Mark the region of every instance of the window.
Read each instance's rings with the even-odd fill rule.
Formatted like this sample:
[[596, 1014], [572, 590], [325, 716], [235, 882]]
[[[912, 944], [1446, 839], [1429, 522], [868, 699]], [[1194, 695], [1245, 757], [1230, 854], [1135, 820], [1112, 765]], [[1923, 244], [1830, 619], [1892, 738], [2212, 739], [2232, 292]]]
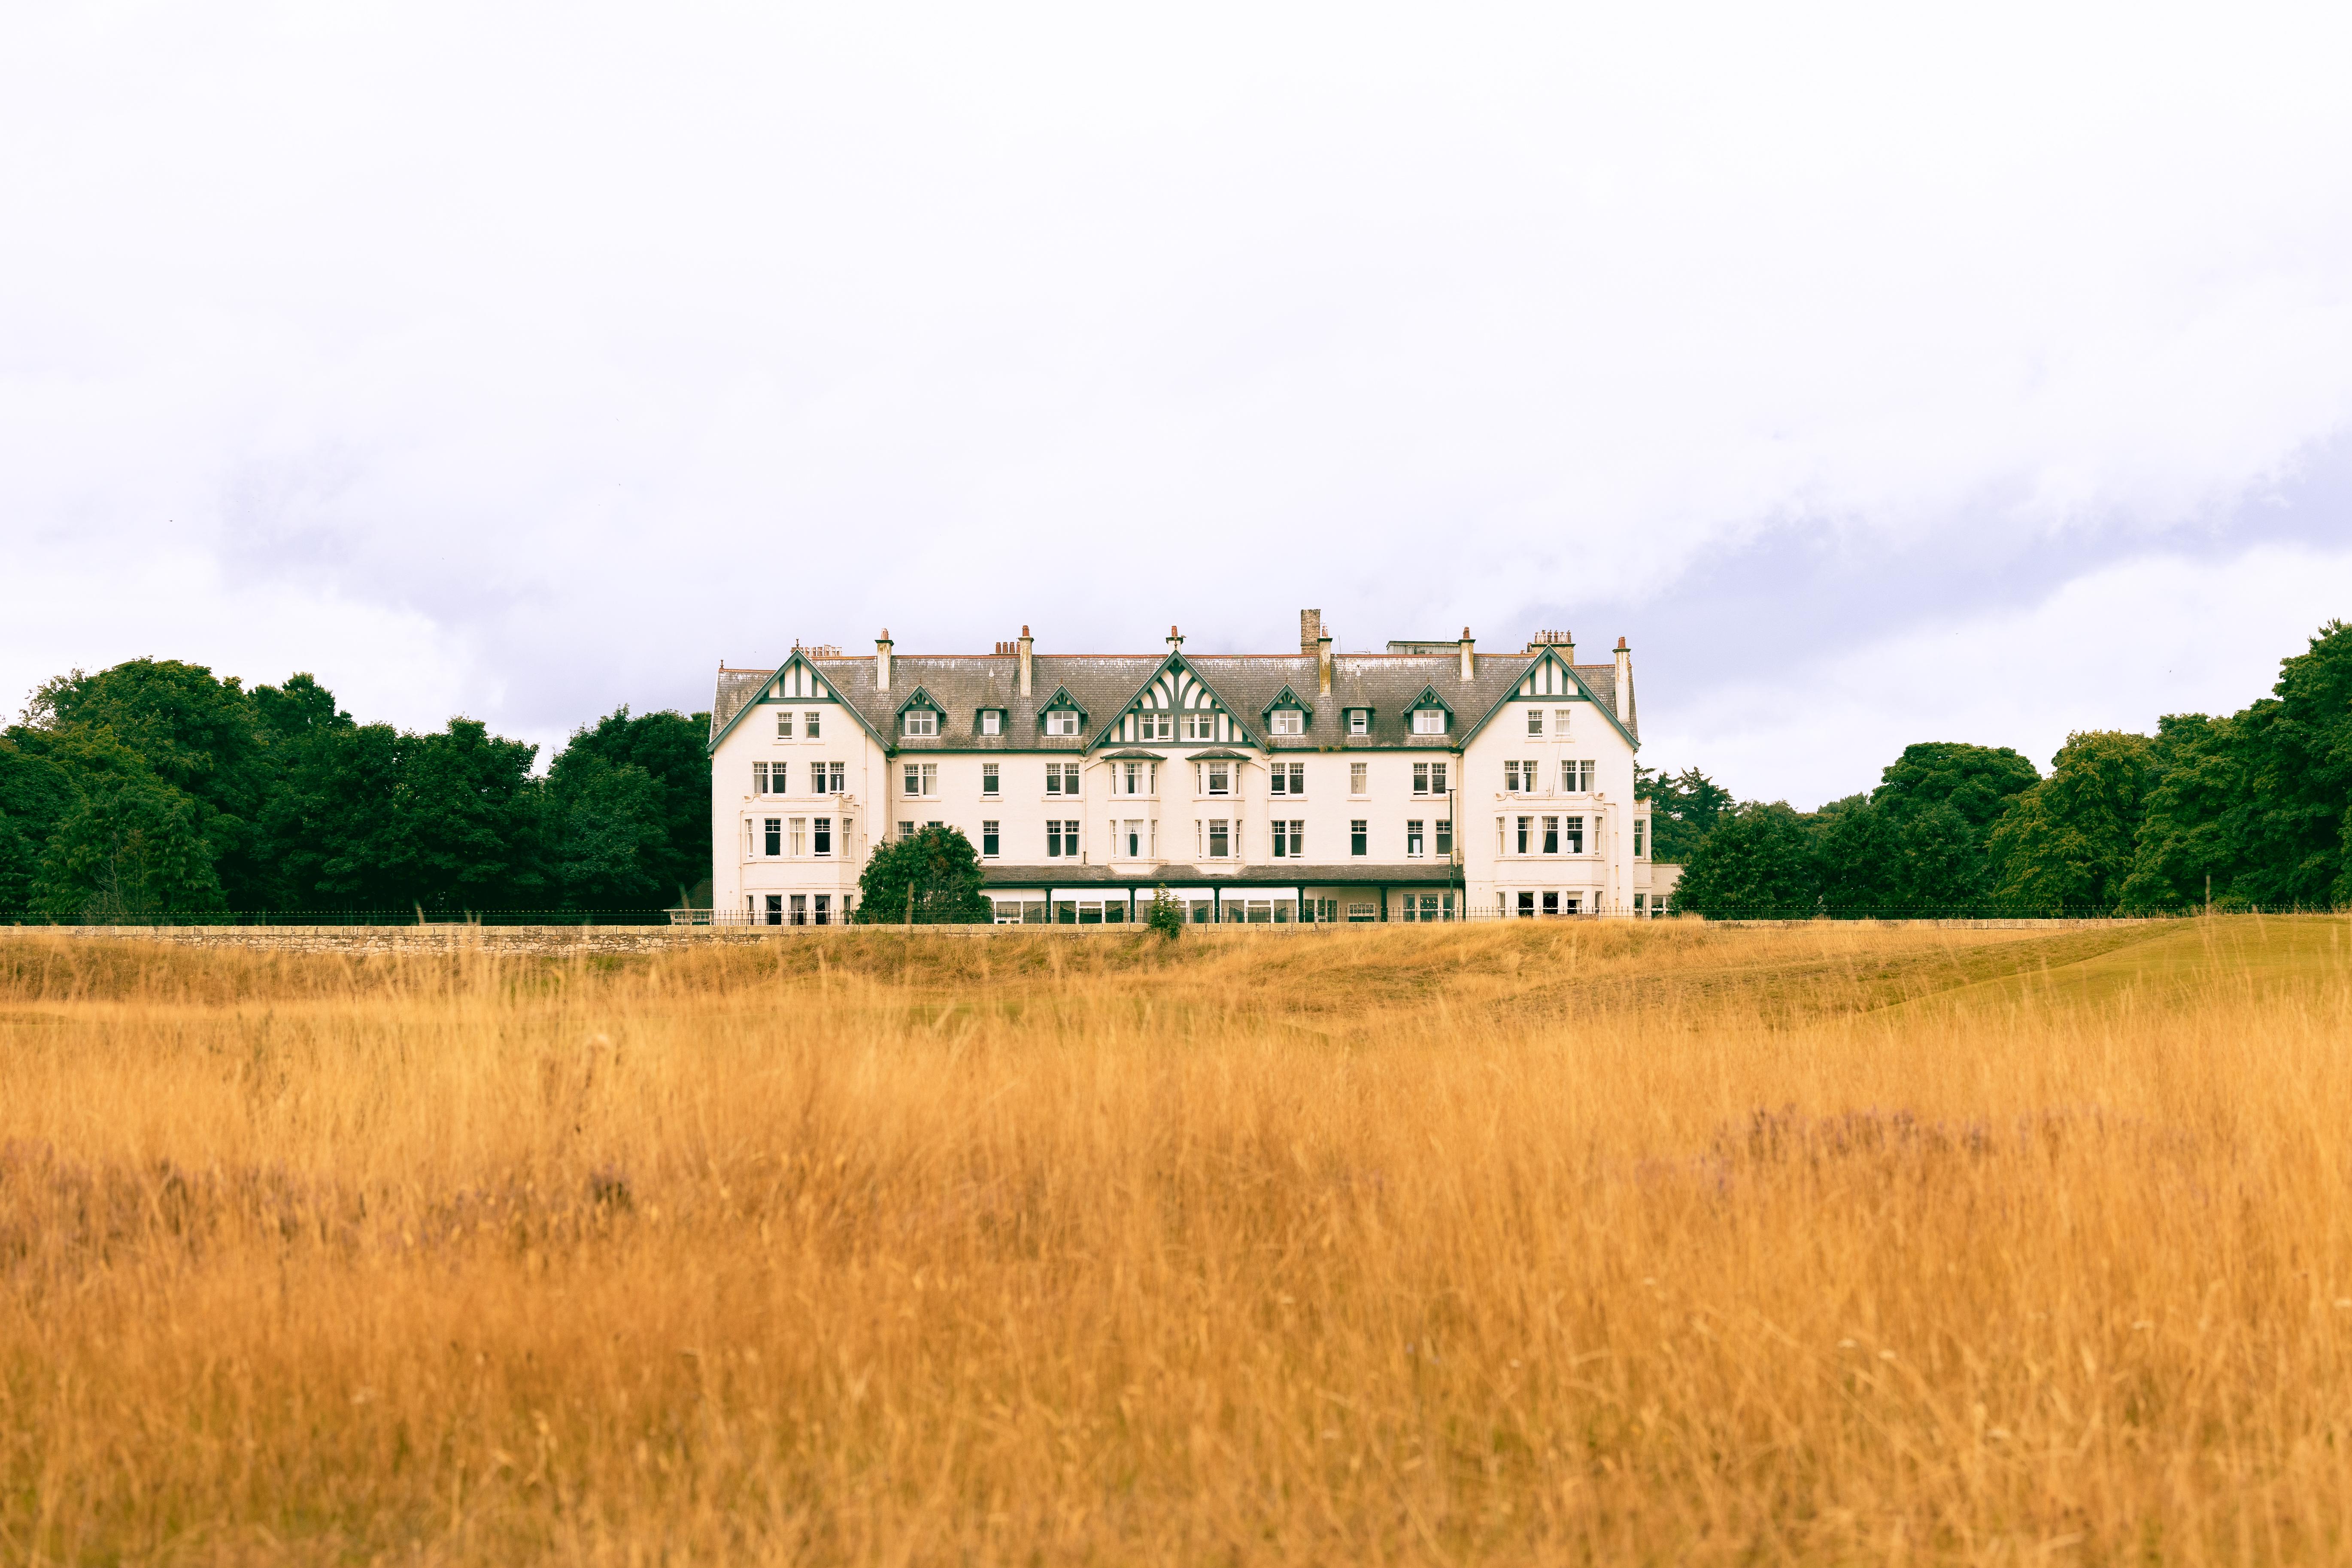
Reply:
[[1367, 793], [1368, 764], [1361, 762], [1349, 763], [1349, 790], [1351, 795], [1361, 795]]
[[1303, 734], [1303, 712], [1297, 709], [1279, 709], [1273, 711], [1272, 732], [1277, 736], [1297, 736]]
[[1370, 710], [1355, 709], [1348, 711], [1348, 733], [1356, 736], [1364, 736], [1370, 733]]
[[979, 718], [979, 732], [983, 735], [993, 736], [1002, 733], [1002, 711], [993, 710], [981, 711]]
[[1001, 844], [1000, 823], [998, 819], [984, 819], [982, 823], [982, 837], [981, 852], [983, 858], [994, 858], [999, 855]]
[[783, 763], [753, 763], [753, 793], [757, 795], [780, 795], [788, 793], [786, 787], [787, 764]]
[[[826, 816], [818, 816], [813, 819], [813, 835], [812, 852], [815, 857], [827, 857], [833, 853], [833, 818]], [[817, 923], [824, 923], [821, 918]]]
[[790, 897], [791, 916], [790, 923], [796, 926], [808, 924], [808, 902], [806, 895], [794, 894]]
[[1570, 737], [1570, 724], [1572, 710], [1568, 709], [1554, 710], [1552, 734], [1554, 739], [1566, 740]]
[[1349, 854], [1353, 857], [1365, 857], [1368, 853], [1369, 826], [1368, 819], [1352, 819], [1350, 825]]
[[1584, 852], [1584, 818], [1580, 816], [1571, 816], [1563, 819], [1567, 853], [1580, 854]]
[[909, 709], [902, 716], [904, 735], [912, 738], [935, 737], [938, 732], [937, 712], [927, 709]]
[[1413, 794], [1417, 795], [1443, 795], [1448, 792], [1448, 764], [1442, 763], [1415, 763], [1413, 766]]
[[1435, 852], [1438, 856], [1450, 858], [1453, 853], [1452, 819], [1437, 819], [1434, 826]]
[[1559, 817], [1546, 815], [1542, 819], [1541, 852], [1548, 855], [1557, 855], [1559, 851]]
[[1076, 710], [1055, 709], [1047, 711], [1045, 731], [1050, 736], [1076, 736], [1079, 732], [1080, 715]]
[[1566, 794], [1590, 793], [1593, 789], [1595, 763], [1590, 759], [1563, 761], [1562, 765], [1562, 789]]
[[1633, 825], [1633, 854], [1636, 858], [1644, 858], [1646, 853], [1645, 845], [1647, 823], [1645, 819], [1636, 818]]
[[765, 924], [779, 925], [784, 924], [783, 894], [771, 894], [764, 897], [764, 910]]
[[916, 832], [916, 824], [910, 820], [902, 820], [898, 824], [898, 835], [901, 839], [910, 839]]
[[1516, 762], [1506, 761], [1506, 789], [1507, 793], [1537, 793], [1540, 788], [1538, 764], [1532, 761]]
[[1141, 819], [1126, 819], [1121, 831], [1121, 847], [1127, 858], [1141, 858], [1145, 857], [1147, 844], [1144, 824]]
[[1117, 766], [1113, 773], [1114, 793], [1130, 795], [1150, 795], [1156, 792], [1156, 763], [1129, 762]]
[[1409, 819], [1405, 825], [1405, 854], [1408, 858], [1424, 858], [1426, 842], [1423, 819]]
[[808, 740], [816, 740], [820, 738], [821, 711], [811, 711], [803, 712], [803, 737]]
[[1431, 922], [1450, 921], [1453, 918], [1453, 896], [1448, 894], [1418, 894], [1418, 910], [1416, 916], [1415, 895], [1404, 895], [1402, 900], [1403, 918], [1409, 921]]
[[1049, 795], [1076, 796], [1079, 793], [1079, 763], [1045, 763], [1045, 793]]
[[1542, 913], [1548, 917], [1555, 917], [1560, 913], [1560, 896], [1557, 890], [1548, 890], [1542, 893]]
[[1174, 717], [1170, 712], [1144, 712], [1138, 715], [1138, 739], [1144, 741], [1167, 742], [1172, 740], [1174, 731]]
[[[829, 895], [819, 894], [813, 897], [813, 923], [821, 926], [831, 924], [831, 899]], [[845, 916], [847, 909], [845, 902]]]
[[788, 740], [793, 739], [794, 730], [793, 710], [779, 709], [775, 715], [775, 732], [778, 739]]
[[1633, 909], [1636, 918], [1645, 917], [1647, 905], [1647, 895], [1636, 892], [1633, 896]]
[[1232, 834], [1233, 825], [1226, 819], [1210, 819], [1207, 824], [1207, 857], [1213, 859], [1230, 858], [1233, 851]]
[[1304, 821], [1299, 819], [1286, 820], [1277, 818], [1272, 823], [1272, 856], [1277, 858], [1297, 858], [1304, 857]]
[[1312, 921], [1317, 923], [1336, 923], [1339, 918], [1339, 900], [1334, 898], [1316, 898], [1308, 901], [1312, 908]]
[[905, 795], [911, 798], [937, 795], [938, 763], [909, 763], [903, 765], [903, 786]]
[[1274, 763], [1270, 770], [1270, 790], [1273, 795], [1301, 798], [1306, 793], [1303, 763]]
[[1202, 793], [1211, 795], [1223, 795], [1231, 794], [1232, 768], [1227, 762], [1213, 762], [1202, 765]]
[[1371, 900], [1350, 900], [1348, 906], [1347, 919], [1349, 923], [1369, 923], [1377, 920], [1377, 907]]
[[788, 852], [793, 858], [801, 858], [806, 855], [806, 818], [797, 816], [787, 819]]
[[1184, 715], [1183, 738], [1189, 742], [1206, 742], [1215, 739], [1213, 713], [1197, 712]]
[[763, 820], [762, 854], [772, 858], [783, 855], [783, 818], [767, 818]]
[[819, 795], [845, 793], [845, 763], [839, 762], [810, 763], [811, 780], [811, 793]]
[[1516, 835], [1515, 842], [1516, 853], [1524, 856], [1530, 852], [1534, 818], [1528, 816], [1520, 816], [1515, 818]]
[[1532, 708], [1526, 710], [1527, 734], [1528, 738], [1542, 739], [1546, 731], [1544, 710], [1538, 708]]
[[1533, 918], [1535, 910], [1533, 891], [1519, 891], [1517, 896], [1517, 913], [1519, 918]]
[[983, 796], [997, 796], [1000, 793], [1000, 763], [987, 763], [982, 765], [981, 775], [981, 792]]
[[1049, 858], [1076, 858], [1080, 853], [1080, 824], [1077, 820], [1048, 819], [1045, 824], [1047, 845], [1046, 852]]
[[1445, 731], [1445, 714], [1442, 709], [1421, 709], [1414, 711], [1412, 728], [1415, 734], [1443, 734]]

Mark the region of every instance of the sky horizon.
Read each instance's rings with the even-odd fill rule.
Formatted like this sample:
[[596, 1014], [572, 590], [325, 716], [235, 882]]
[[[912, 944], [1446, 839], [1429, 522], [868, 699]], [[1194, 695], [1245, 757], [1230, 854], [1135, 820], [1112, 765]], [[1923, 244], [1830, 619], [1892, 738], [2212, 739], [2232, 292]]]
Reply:
[[1311, 605], [1351, 651], [1470, 627], [1490, 652], [1564, 626], [1587, 660], [1632, 644], [1650, 766], [1698, 766], [1742, 797], [1815, 805], [1864, 789], [1912, 741], [2012, 745], [2043, 769], [2066, 733], [2243, 708], [2352, 593], [2352, 100], [2336, 81], [2352, 19], [2305, 6], [1988, 8], [1917, 17], [1856, 5], [1781, 11], [1204, 6], [1161, 17], [1080, 8], [468, 7], [59, 9], [0, 23], [0, 193], [16, 235], [0, 257], [0, 705], [68, 668], [178, 657], [258, 684], [308, 669], [360, 718], [431, 728], [461, 712], [547, 748], [614, 707], [705, 709], [716, 666], [776, 664], [798, 639], [864, 653], [887, 625], [902, 652], [983, 651], [1029, 623], [1043, 652], [1150, 651], [1177, 622], [1192, 652], [1283, 652]]

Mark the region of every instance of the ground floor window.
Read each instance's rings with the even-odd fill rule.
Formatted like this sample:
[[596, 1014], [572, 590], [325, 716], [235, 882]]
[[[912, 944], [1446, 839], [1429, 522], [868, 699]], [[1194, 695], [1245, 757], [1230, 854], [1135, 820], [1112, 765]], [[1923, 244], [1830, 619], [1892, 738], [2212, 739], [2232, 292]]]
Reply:
[[1536, 910], [1534, 891], [1523, 890], [1517, 893], [1517, 905], [1516, 913], [1520, 918], [1533, 918]]
[[1375, 921], [1379, 916], [1376, 903], [1369, 900], [1358, 900], [1348, 902], [1347, 919], [1349, 923], [1362, 923]]
[[771, 894], [764, 897], [764, 922], [771, 925], [780, 925], [783, 923], [783, 912], [784, 900], [782, 895]]
[[1339, 918], [1339, 900], [1335, 898], [1317, 898], [1309, 900], [1308, 919], [1316, 922], [1337, 922]]
[[1409, 922], [1451, 921], [1454, 918], [1453, 897], [1451, 893], [1402, 894], [1401, 913], [1403, 920]]

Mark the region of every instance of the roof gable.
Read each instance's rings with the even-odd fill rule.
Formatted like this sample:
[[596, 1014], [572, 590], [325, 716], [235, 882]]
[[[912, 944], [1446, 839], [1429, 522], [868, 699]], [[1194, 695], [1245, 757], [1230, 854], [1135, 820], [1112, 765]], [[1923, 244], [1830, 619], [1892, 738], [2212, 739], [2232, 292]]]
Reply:
[[752, 710], [775, 700], [828, 702], [850, 713], [866, 731], [878, 742], [883, 739], [858, 706], [837, 689], [831, 678], [797, 647], [784, 663], [761, 679], [723, 723], [718, 723], [714, 709], [714, 731], [706, 747], [706, 754], [712, 753]]
[[1107, 723], [1094, 740], [1097, 744], [1117, 742], [1122, 721], [1132, 713], [1221, 713], [1231, 721], [1234, 741], [1253, 745], [1259, 743], [1241, 715], [1181, 653], [1171, 652]]
[[1509, 702], [1545, 698], [1580, 699], [1590, 702], [1636, 752], [1641, 742], [1617, 716], [1612, 704], [1602, 700], [1580, 673], [1554, 647], [1547, 646], [1535, 654], [1505, 690], [1464, 734], [1461, 742], [1465, 746]]

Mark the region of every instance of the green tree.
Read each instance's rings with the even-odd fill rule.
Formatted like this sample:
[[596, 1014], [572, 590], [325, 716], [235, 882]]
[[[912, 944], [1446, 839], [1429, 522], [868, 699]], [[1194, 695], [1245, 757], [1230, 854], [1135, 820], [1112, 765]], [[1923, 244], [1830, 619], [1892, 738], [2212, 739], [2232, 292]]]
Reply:
[[1711, 918], [1808, 918], [1817, 911], [1821, 900], [1812, 826], [1786, 803], [1749, 803], [1727, 813], [1692, 852], [1674, 896], [1676, 909]]
[[1183, 935], [1184, 919], [1182, 909], [1164, 884], [1155, 888], [1154, 895], [1147, 911], [1145, 923], [1148, 929], [1168, 941], [1175, 941]]
[[2210, 886], [2219, 900], [2234, 902], [2233, 875], [2251, 859], [2249, 831], [2256, 808], [2247, 779], [2244, 735], [2239, 720], [2169, 714], [2160, 720], [2150, 751], [2150, 781], [2130, 871], [2119, 894], [2122, 905], [2138, 912], [2175, 911], [2202, 905]]
[[[0, 736], [0, 816], [5, 816], [23, 846], [27, 866], [37, 864], [52, 829], [73, 808], [78, 797], [68, 773], [47, 754], [44, 738], [26, 736], [35, 743], [29, 748], [16, 738], [23, 731], [14, 731]], [[12, 898], [0, 895], [0, 909], [22, 909], [30, 895], [29, 869], [26, 870], [26, 880]]]
[[894, 924], [910, 918], [921, 924], [983, 924], [992, 918], [992, 903], [982, 894], [982, 874], [976, 850], [959, 828], [935, 826], [885, 843], [875, 850], [861, 876], [857, 920], [860, 923]]
[[27, 910], [31, 903], [36, 861], [34, 847], [5, 811], [0, 811], [0, 920]]
[[213, 859], [212, 874], [235, 908], [260, 908], [270, 902], [278, 879], [260, 842], [257, 819], [270, 785], [270, 770], [255, 700], [236, 679], [216, 679], [207, 668], [177, 660], [139, 658], [91, 674], [76, 671], [46, 683], [35, 692], [16, 738], [37, 744], [102, 735], [136, 760], [140, 768], [191, 803], [195, 834]]
[[658, 845], [637, 842], [637, 864], [654, 890], [639, 897], [680, 903], [710, 875], [712, 848], [710, 768], [706, 747], [709, 725], [709, 713], [686, 714], [667, 710], [634, 715], [625, 707], [575, 731], [550, 767], [551, 781], [560, 785], [570, 763], [594, 760], [614, 769], [635, 767], [652, 782], [661, 836]]
[[2005, 812], [2013, 798], [2039, 783], [2040, 774], [2030, 761], [2013, 749], [1987, 747], [1959, 742], [1919, 742], [1907, 746], [1898, 759], [1883, 771], [1882, 781], [1871, 796], [1874, 804], [1905, 816], [1938, 805], [1949, 807], [1981, 836]]
[[76, 801], [47, 837], [30, 894], [32, 907], [55, 917], [110, 920], [217, 911], [225, 905], [211, 847], [203, 836], [201, 805], [191, 795], [158, 778], [147, 765], [144, 751], [118, 743], [109, 730], [75, 734], [58, 749], [76, 787]]
[[1998, 879], [1996, 898], [2008, 908], [2032, 912], [2105, 912], [2117, 907], [2132, 868], [2151, 768], [2151, 743], [2146, 736], [2118, 731], [2092, 731], [2072, 734], [2054, 758], [2052, 774], [2018, 797], [1993, 828], [1990, 847]]
[[682, 896], [679, 884], [670, 877], [670, 838], [661, 785], [641, 766], [614, 763], [594, 753], [569, 749], [558, 758], [548, 782], [551, 866], [566, 908], [602, 910], [649, 910]]
[[2232, 892], [2260, 906], [2322, 906], [2352, 901], [2352, 627], [2338, 620], [2325, 624], [2304, 653], [2285, 659], [2273, 697], [2258, 701], [2237, 718], [2251, 802], [2243, 818], [2242, 863], [2231, 877]]
[[1636, 764], [1635, 797], [1653, 803], [1651, 858], [1657, 862], [1684, 863], [1736, 804], [1732, 795], [1693, 766], [1676, 774], [1658, 773]]

